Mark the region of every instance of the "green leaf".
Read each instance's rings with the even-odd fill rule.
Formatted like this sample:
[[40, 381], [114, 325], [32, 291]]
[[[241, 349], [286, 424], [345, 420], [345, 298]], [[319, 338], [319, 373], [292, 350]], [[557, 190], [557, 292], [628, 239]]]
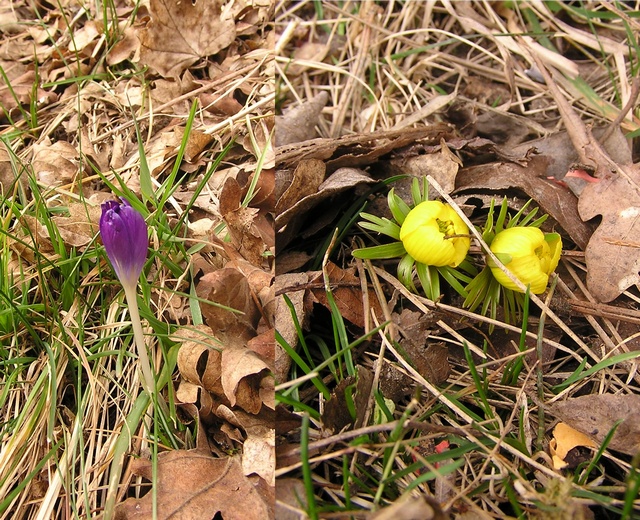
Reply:
[[400, 240], [400, 226], [388, 219], [379, 217], [363, 212], [359, 215], [367, 221], [358, 222], [360, 227], [388, 236], [396, 240]]
[[449, 267], [440, 267], [436, 268], [438, 272], [449, 284], [458, 294], [464, 298], [468, 297], [468, 293], [460, 282], [463, 281], [468, 284], [472, 279], [460, 272], [453, 268]]
[[397, 224], [401, 226], [404, 222], [407, 215], [411, 209], [401, 198], [396, 195], [392, 187], [388, 195], [388, 205]]
[[352, 252], [352, 255], [357, 258], [364, 259], [387, 259], [400, 257], [407, 252], [401, 242], [396, 242], [394, 243], [357, 249]]
[[412, 198], [415, 206], [423, 202], [428, 200], [429, 185], [425, 175], [422, 179], [422, 187], [421, 187], [417, 178], [413, 179], [411, 188]]
[[400, 261], [398, 264], [397, 271], [398, 278], [403, 285], [413, 293], [417, 293], [416, 287], [413, 282], [413, 268], [415, 264], [415, 260], [408, 253]]
[[416, 264], [416, 271], [426, 297], [434, 302], [441, 296], [440, 277], [437, 268], [433, 266], [428, 266], [418, 262]]

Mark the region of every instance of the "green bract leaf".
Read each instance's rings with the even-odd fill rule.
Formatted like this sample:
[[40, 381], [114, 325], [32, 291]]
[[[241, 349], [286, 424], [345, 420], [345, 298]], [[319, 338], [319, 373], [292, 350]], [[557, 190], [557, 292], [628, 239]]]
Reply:
[[370, 222], [363, 221], [359, 222], [359, 226], [365, 229], [380, 233], [395, 239], [396, 240], [400, 240], [400, 226], [394, 222], [386, 218], [381, 218], [374, 215], [362, 212], [360, 216]]
[[439, 273], [437, 268], [433, 266], [428, 266], [421, 263], [416, 263], [416, 271], [426, 297], [433, 301], [437, 300], [441, 294]]
[[406, 287], [412, 292], [416, 293], [417, 291], [415, 286], [413, 282], [413, 268], [415, 264], [415, 260], [408, 254], [400, 260], [397, 268], [397, 272], [398, 278], [402, 284]]
[[403, 200], [394, 193], [394, 189], [391, 189], [388, 195], [388, 205], [391, 211], [396, 222], [401, 226], [404, 222], [405, 218], [411, 209]]
[[417, 178], [413, 178], [411, 190], [414, 206], [416, 206], [422, 202], [427, 201], [428, 199], [429, 186], [426, 177], [422, 177], [422, 185], [421, 187]]
[[464, 287], [461, 283], [461, 281], [465, 283], [465, 285], [471, 282], [472, 278], [462, 273], [456, 269], [448, 267], [437, 268], [438, 273], [442, 276], [457, 293], [465, 299], [468, 295], [468, 294]]
[[401, 242], [394, 242], [394, 243], [357, 249], [352, 252], [352, 255], [357, 258], [366, 259], [387, 259], [399, 257], [406, 253], [404, 247]]

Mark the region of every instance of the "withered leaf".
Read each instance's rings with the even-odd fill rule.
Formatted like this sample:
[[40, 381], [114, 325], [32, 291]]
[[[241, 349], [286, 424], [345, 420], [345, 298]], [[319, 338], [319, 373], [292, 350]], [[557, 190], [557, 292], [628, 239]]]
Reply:
[[276, 146], [280, 146], [308, 140], [316, 136], [315, 127], [322, 110], [328, 101], [329, 97], [327, 92], [323, 91], [311, 99], [306, 101], [300, 105], [290, 109], [282, 116], [278, 116], [276, 125], [275, 140]]
[[[159, 454], [157, 466], [157, 519], [162, 520], [173, 518], [194, 519], [214, 518], [218, 513], [226, 520], [262, 520], [274, 517], [270, 505], [262, 497], [248, 478], [243, 475], [241, 464], [237, 458], [213, 458], [206, 449], [169, 451]], [[129, 520], [141, 518], [151, 518], [153, 511], [153, 494], [149, 493], [141, 498], [129, 498], [116, 507], [115, 520]], [[153, 479], [153, 469], [150, 461], [138, 459], [132, 461], [132, 472], [149, 480]]]
[[[298, 344], [298, 333], [291, 313], [295, 314], [296, 319], [301, 327], [305, 328], [308, 321], [308, 314], [304, 302], [305, 290], [287, 290], [286, 294], [293, 307], [291, 311], [285, 302], [283, 295], [278, 295], [276, 299], [276, 329], [287, 344], [295, 349]], [[274, 375], [278, 383], [286, 382], [291, 364], [291, 358], [277, 341], [275, 347], [275, 368]], [[287, 273], [276, 277], [275, 284], [277, 290], [304, 284], [310, 279], [306, 273]]]
[[276, 217], [277, 242], [277, 250], [283, 250], [287, 244], [296, 237], [305, 221], [305, 216], [310, 210], [326, 200], [364, 183], [372, 183], [376, 182], [365, 172], [354, 168], [341, 168], [336, 171], [320, 185], [317, 192], [303, 198], [292, 207], [283, 209]]
[[349, 135], [338, 138], [314, 139], [290, 145], [280, 146], [276, 151], [278, 163], [282, 168], [293, 169], [299, 161], [310, 158], [327, 159], [328, 171], [333, 172], [342, 167], [349, 167], [364, 166], [372, 164], [382, 156], [392, 151], [420, 140], [438, 143], [441, 137], [451, 133], [450, 127], [444, 123], [413, 128], [394, 129], [371, 133]]
[[625, 395], [601, 394], [603, 395], [590, 395], [567, 399], [566, 401], [554, 403], [548, 407], [552, 414], [561, 419], [573, 428], [601, 443], [617, 421], [621, 421], [608, 447], [633, 456], [640, 448], [640, 395], [631, 394]]
[[198, 0], [182, 2], [171, 0], [150, 0], [151, 21], [139, 34], [141, 45], [140, 61], [151, 66], [165, 77], [176, 77], [201, 58], [215, 54], [230, 45], [235, 40], [235, 23], [228, 9], [223, 9], [223, 2], [219, 0]]
[[459, 171], [456, 180], [457, 192], [470, 189], [479, 190], [503, 190], [511, 188], [517, 188], [523, 191], [530, 197], [547, 213], [558, 222], [576, 244], [581, 248], [585, 248], [592, 234], [592, 227], [583, 221], [578, 212], [575, 196], [567, 188], [546, 179], [546, 174], [548, 166], [548, 159], [541, 157], [532, 157], [526, 167], [515, 163], [500, 162], [464, 168]]
[[632, 285], [640, 283], [640, 194], [640, 164], [627, 169], [634, 177], [629, 180], [620, 175], [606, 177], [595, 183], [588, 183], [580, 195], [578, 209], [582, 218], [588, 220], [598, 215], [602, 215], [602, 221], [594, 233], [585, 251], [585, 258], [587, 266], [587, 285], [591, 294], [601, 302], [610, 302]]
[[74, 203], [69, 205], [70, 217], [55, 217], [52, 219], [56, 222], [61, 237], [67, 246], [78, 247], [84, 246], [90, 243], [94, 238], [98, 230], [98, 225], [102, 209], [98, 206], [91, 206], [80, 203]]
[[[354, 429], [362, 426], [365, 416], [368, 400], [370, 396], [373, 380], [373, 373], [368, 369], [363, 366], [357, 366], [356, 376], [349, 376], [339, 382], [336, 388], [332, 393], [330, 398], [325, 405], [324, 412], [321, 417], [324, 429], [333, 433], [337, 433], [347, 426], [351, 425]], [[353, 403], [355, 408], [355, 417], [352, 416], [352, 412], [348, 404], [349, 400]]]
[[[354, 273], [354, 269], [342, 269], [332, 262], [329, 262], [326, 269], [335, 302], [343, 318], [360, 327], [365, 327], [365, 321], [362, 290], [360, 284], [360, 280]], [[313, 274], [309, 283], [319, 285], [311, 288], [308, 294], [317, 302], [330, 309], [325, 289], [323, 283], [323, 272], [308, 273]], [[369, 302], [370, 306], [374, 309], [377, 316], [381, 317], [383, 314], [380, 304], [375, 297], [370, 297]]]
[[222, 349], [221, 368], [221, 381], [225, 394], [232, 406], [236, 405], [250, 413], [258, 413], [262, 405], [262, 399], [260, 395], [261, 380], [269, 371], [269, 367], [255, 352], [245, 347], [228, 344]]
[[389, 506], [372, 513], [366, 515], [366, 520], [412, 520], [416, 519], [427, 520], [444, 520], [448, 518], [448, 515], [444, 513], [436, 500], [426, 495], [415, 496], [405, 495]]
[[[229, 337], [220, 344], [213, 339], [213, 332], [206, 325], [194, 329], [181, 328], [173, 337], [182, 343], [177, 355], [177, 366], [183, 378], [190, 383], [194, 384], [213, 394], [231, 407], [238, 406], [250, 413], [257, 414], [261, 409], [264, 397], [261, 392], [263, 387], [272, 388], [264, 379], [270, 377], [270, 367], [256, 353]], [[186, 386], [184, 393], [187, 400], [193, 402], [194, 390]]]
[[275, 481], [275, 415], [274, 411], [264, 407], [257, 415], [244, 412], [240, 410], [225, 409], [222, 405], [216, 411], [217, 415], [226, 419], [232, 424], [242, 429], [246, 433], [246, 438], [243, 443], [243, 456], [242, 465], [244, 474], [249, 475], [253, 473], [260, 475], [268, 484], [273, 485]]
[[[194, 328], [181, 328], [173, 335], [173, 339], [182, 343], [177, 356], [177, 365], [181, 375], [187, 381], [219, 396], [225, 396], [221, 381], [221, 346], [213, 337], [213, 331], [205, 325]], [[194, 395], [194, 390], [188, 387], [183, 390], [190, 395]], [[182, 402], [196, 402], [190, 400]]]
[[75, 147], [69, 143], [64, 141], [57, 141], [52, 144], [48, 138], [40, 144], [33, 145], [34, 154], [32, 162], [33, 168], [36, 174], [38, 181], [47, 186], [59, 185], [71, 182], [74, 177], [78, 172], [79, 154]]
[[280, 213], [292, 207], [299, 201], [305, 197], [315, 194], [324, 180], [326, 169], [324, 162], [317, 159], [308, 159], [300, 162], [294, 170], [291, 178], [287, 178], [283, 175], [278, 176], [277, 183], [277, 193], [281, 193], [278, 198], [276, 205], [276, 213]]
[[432, 153], [425, 153], [393, 159], [389, 162], [394, 174], [405, 174], [410, 176], [409, 178], [401, 179], [396, 183], [396, 191], [400, 190], [400, 185], [405, 184], [409, 191], [414, 176], [420, 179], [424, 176], [431, 175], [440, 185], [447, 194], [451, 193], [455, 188], [455, 180], [461, 165], [460, 159], [450, 151], [443, 139], [439, 150], [441, 151]]
[[[247, 340], [255, 336], [255, 329], [260, 318], [260, 313], [252, 297], [248, 281], [237, 269], [224, 268], [204, 275], [196, 285], [196, 292], [198, 296], [213, 303], [201, 303], [202, 314], [208, 326], [215, 331], [231, 335], [236, 335]], [[221, 305], [241, 312], [235, 312], [219, 306]]]

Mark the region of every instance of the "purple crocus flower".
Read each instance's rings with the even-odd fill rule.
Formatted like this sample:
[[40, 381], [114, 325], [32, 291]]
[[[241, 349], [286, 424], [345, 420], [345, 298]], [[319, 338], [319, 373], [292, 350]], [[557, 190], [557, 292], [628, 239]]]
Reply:
[[115, 201], [108, 201], [102, 204], [102, 213], [99, 226], [102, 239], [108, 257], [119, 279], [125, 288], [136, 287], [139, 278], [147, 257], [148, 245], [147, 225], [142, 215], [134, 209], [126, 199], [122, 199], [122, 204]]

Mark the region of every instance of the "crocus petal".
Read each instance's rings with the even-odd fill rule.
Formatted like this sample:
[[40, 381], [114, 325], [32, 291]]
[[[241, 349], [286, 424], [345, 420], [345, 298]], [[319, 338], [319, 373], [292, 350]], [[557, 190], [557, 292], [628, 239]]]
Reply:
[[[547, 286], [549, 275], [554, 271], [558, 264], [562, 248], [562, 243], [559, 235], [553, 233], [545, 235], [540, 229], [533, 227], [519, 227], [515, 226], [504, 230], [497, 234], [490, 247], [496, 256], [510, 258], [509, 262], [504, 266], [519, 279], [525, 286], [529, 285], [531, 293], [538, 294], [543, 293]], [[488, 264], [496, 280], [505, 287], [514, 291], [522, 292], [494, 262], [488, 259]]]
[[142, 215], [132, 208], [129, 202], [123, 198], [123, 202], [109, 201], [102, 204], [102, 213], [99, 226], [102, 239], [108, 257], [119, 279], [123, 285], [135, 286], [138, 280], [147, 258], [148, 242], [147, 225]]
[[436, 267], [443, 266], [457, 267], [465, 258], [470, 245], [470, 237], [458, 235], [468, 235], [469, 231], [467, 226], [451, 207], [438, 201], [426, 201], [419, 204], [408, 213], [401, 227], [400, 238], [407, 252], [412, 257], [418, 262]]

